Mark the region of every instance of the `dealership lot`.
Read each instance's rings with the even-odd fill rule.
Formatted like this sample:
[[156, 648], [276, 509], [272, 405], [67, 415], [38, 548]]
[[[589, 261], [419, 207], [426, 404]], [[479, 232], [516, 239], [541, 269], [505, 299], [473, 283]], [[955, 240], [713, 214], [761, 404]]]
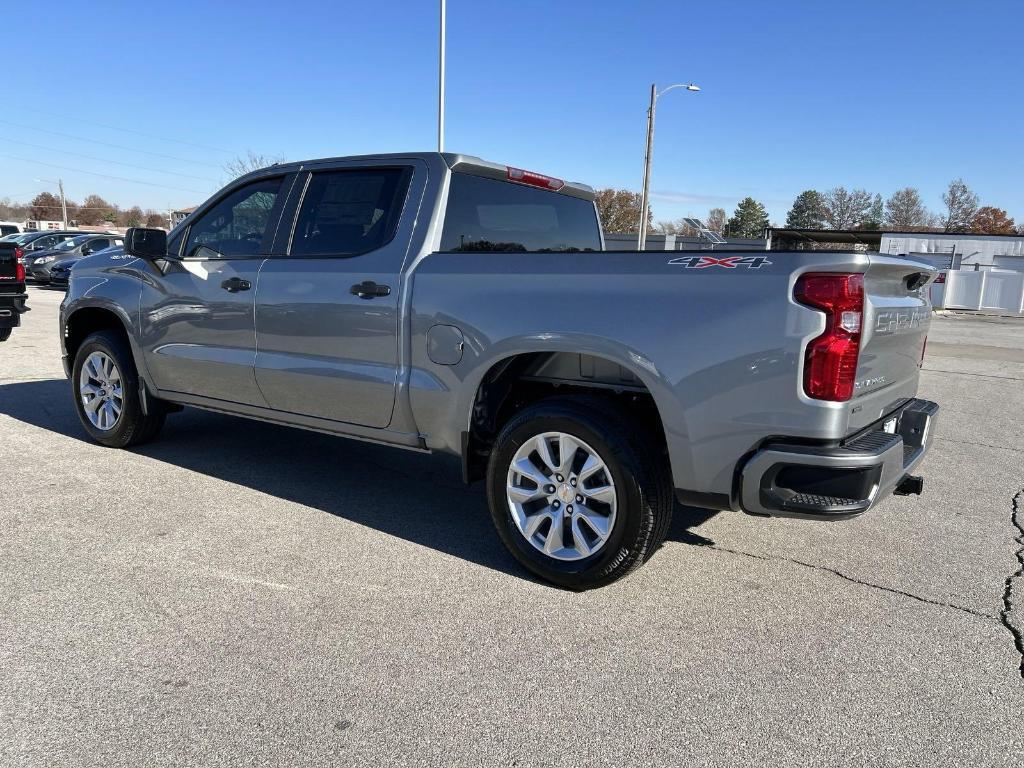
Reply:
[[30, 287], [30, 312], [0, 352], [0, 764], [13, 766], [315, 764], [360, 765], [767, 765], [1020, 765], [1024, 760], [1024, 680], [1011, 626], [1024, 629], [1024, 619], [1005, 607], [1024, 600], [1022, 580], [1006, 583], [1020, 566], [1012, 506], [1024, 487], [1024, 320], [939, 316], [933, 324], [920, 394], [943, 405], [938, 436], [923, 467], [925, 495], [892, 499], [860, 519], [827, 525], [679, 508], [669, 541], [642, 570], [609, 588], [579, 595], [560, 591], [526, 577], [493, 533], [481, 488], [462, 486], [455, 462], [192, 410], [171, 417], [159, 441], [126, 453], [85, 443], [60, 366], [57, 333], [58, 292]]

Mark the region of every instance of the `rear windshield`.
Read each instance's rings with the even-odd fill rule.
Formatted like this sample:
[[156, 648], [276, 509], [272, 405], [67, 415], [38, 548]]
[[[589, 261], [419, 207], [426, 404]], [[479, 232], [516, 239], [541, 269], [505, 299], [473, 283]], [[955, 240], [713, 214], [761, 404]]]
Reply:
[[441, 245], [442, 251], [511, 252], [600, 251], [600, 232], [594, 204], [585, 200], [524, 185], [454, 172], [451, 181]]

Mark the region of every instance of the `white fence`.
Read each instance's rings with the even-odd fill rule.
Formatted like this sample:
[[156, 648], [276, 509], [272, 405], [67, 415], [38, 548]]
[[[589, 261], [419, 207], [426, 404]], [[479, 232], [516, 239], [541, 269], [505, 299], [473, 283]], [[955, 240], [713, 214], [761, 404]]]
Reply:
[[1009, 270], [992, 269], [981, 271], [971, 271], [951, 270], [945, 273], [945, 283], [932, 283], [932, 303], [938, 308], [978, 310], [992, 310], [1010, 314], [1024, 314], [1024, 272]]

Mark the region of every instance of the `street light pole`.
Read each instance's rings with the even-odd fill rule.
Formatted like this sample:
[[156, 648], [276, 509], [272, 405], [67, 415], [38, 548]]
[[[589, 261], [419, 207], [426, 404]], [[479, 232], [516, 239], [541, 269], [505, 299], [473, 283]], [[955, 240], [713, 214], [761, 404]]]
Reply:
[[645, 165], [641, 201], [641, 216], [639, 226], [637, 246], [639, 250], [645, 250], [647, 231], [647, 225], [649, 206], [649, 186], [652, 160], [656, 102], [658, 98], [673, 89], [682, 88], [692, 92], [700, 92], [700, 87], [692, 83], [671, 85], [659, 93], [655, 84], [651, 85], [650, 103], [648, 113]]
[[446, 0], [440, 0], [440, 22], [439, 55], [438, 126], [438, 152], [444, 152], [444, 122], [445, 100], [445, 60], [446, 38]]

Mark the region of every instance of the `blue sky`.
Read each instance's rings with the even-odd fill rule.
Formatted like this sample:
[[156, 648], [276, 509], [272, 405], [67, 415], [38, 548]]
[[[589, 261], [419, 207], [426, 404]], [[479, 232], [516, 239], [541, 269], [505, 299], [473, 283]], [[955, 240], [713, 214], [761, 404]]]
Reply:
[[[916, 186], [935, 210], [948, 180], [961, 175], [987, 204], [996, 204], [1024, 223], [1024, 62], [1019, 55], [1024, 2], [786, 2], [449, 0], [447, 148], [595, 185], [640, 189], [649, 85], [693, 80], [703, 92], [672, 91], [659, 102], [652, 185], [654, 217], [704, 216], [711, 205], [731, 209], [747, 194], [765, 203], [774, 221], [781, 222], [794, 196], [804, 188], [861, 187], [887, 196], [900, 186]], [[49, 185], [34, 180], [63, 178], [69, 197], [78, 201], [93, 191], [120, 205], [164, 208], [201, 202], [224, 181], [223, 162], [248, 150], [291, 159], [436, 147], [437, 3], [381, 0], [372, 3], [179, 0], [171, 4], [66, 1], [5, 15], [6, 99], [0, 114], [0, 195], [25, 201]]]

